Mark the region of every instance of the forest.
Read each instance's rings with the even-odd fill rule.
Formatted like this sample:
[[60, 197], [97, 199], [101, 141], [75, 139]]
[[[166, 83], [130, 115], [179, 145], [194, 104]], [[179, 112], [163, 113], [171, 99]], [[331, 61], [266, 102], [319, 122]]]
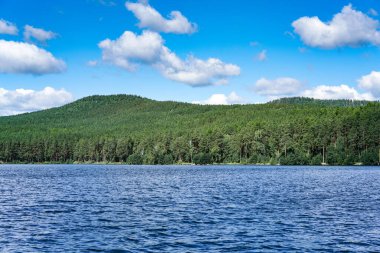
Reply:
[[156, 101], [132, 95], [89, 96], [61, 107], [13, 116], [0, 117], [0, 163], [115, 163], [138, 164], [243, 164], [302, 165], [380, 165], [380, 102], [340, 100], [318, 100], [306, 98], [284, 98], [264, 104], [236, 105], [199, 105], [168, 101]]

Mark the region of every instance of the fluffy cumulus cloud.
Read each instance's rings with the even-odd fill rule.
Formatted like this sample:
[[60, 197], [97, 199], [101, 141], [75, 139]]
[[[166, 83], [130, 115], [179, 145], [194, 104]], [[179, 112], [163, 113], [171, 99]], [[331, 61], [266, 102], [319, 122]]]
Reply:
[[161, 36], [157, 33], [148, 31], [144, 31], [141, 35], [137, 35], [130, 31], [126, 31], [116, 40], [107, 39], [99, 43], [99, 46], [102, 50], [102, 56], [103, 60], [130, 71], [135, 70], [138, 63], [153, 64], [156, 62], [160, 61], [160, 58], [163, 53], [163, 40]]
[[242, 104], [244, 103], [244, 99], [238, 95], [237, 94], [236, 92], [231, 92], [231, 93], [227, 95], [223, 94], [214, 94], [204, 101], [193, 101], [192, 103], [196, 104], [200, 104], [219, 105], [223, 105], [238, 104]]
[[0, 116], [17, 114], [39, 110], [60, 106], [67, 103], [73, 101], [73, 96], [68, 92], [63, 89], [56, 89], [49, 87], [47, 87], [39, 91], [22, 89], [11, 90], [7, 90], [0, 87]]
[[272, 80], [266, 79], [267, 78], [262, 78], [256, 81], [254, 88], [254, 90], [257, 94], [265, 96], [272, 97], [291, 96], [297, 94], [302, 87], [302, 83], [296, 79], [288, 77], [283, 77]]
[[18, 29], [15, 25], [8, 21], [1, 19], [0, 20], [0, 34], [17, 35], [18, 33]]
[[184, 83], [193, 86], [218, 85], [228, 83], [227, 78], [231, 76], [236, 76], [240, 74], [240, 68], [232, 64], [227, 64], [216, 58], [210, 58], [206, 60], [202, 60], [190, 55], [185, 61], [177, 56], [177, 55], [164, 45], [164, 41], [158, 33], [150, 31], [143, 31], [142, 35], [137, 35], [129, 31], [125, 31], [122, 36], [115, 40], [107, 39], [99, 43], [102, 53], [102, 59], [107, 62], [111, 63], [126, 70], [131, 71], [135, 70], [139, 64], [144, 64], [149, 65], [159, 70], [162, 75], [171, 80]]
[[196, 32], [197, 28], [196, 24], [189, 22], [189, 20], [178, 11], [172, 11], [167, 19], [162, 16], [159, 12], [149, 5], [147, 1], [141, 1], [136, 3], [130, 2], [126, 2], [126, 8], [134, 14], [139, 21], [138, 27], [143, 28], [147, 28], [154, 31], [159, 32], [169, 33], [184, 34], [190, 34]]
[[33, 74], [38, 75], [50, 73], [56, 73], [64, 71], [66, 67], [65, 63], [61, 60], [57, 59], [49, 52], [34, 45], [27, 43], [10, 41], [0, 40], [0, 73], [16, 73]]
[[361, 93], [355, 88], [344, 84], [335, 86], [333, 85], [320, 85], [305, 90], [302, 83], [296, 79], [288, 77], [283, 77], [272, 80], [262, 78], [257, 81], [253, 88], [256, 94], [267, 97], [270, 100], [279, 98], [292, 96], [307, 97], [318, 99], [340, 99], [363, 100], [374, 100], [380, 96], [380, 73], [372, 72], [370, 75], [362, 77], [359, 81], [359, 87], [368, 91], [368, 92]]
[[206, 60], [202, 60], [191, 56], [184, 61], [175, 58], [173, 66], [171, 62], [171, 57], [177, 57], [174, 55], [167, 55], [169, 61], [164, 61], [157, 64], [158, 68], [164, 76], [171, 80], [188, 84], [192, 86], [220, 85], [224, 85], [228, 83], [227, 78], [231, 76], [236, 76], [240, 74], [240, 69], [238, 66], [231, 64], [227, 64], [219, 59], [215, 58], [210, 58]]
[[371, 72], [371, 73], [362, 77], [358, 80], [359, 87], [369, 92], [374, 96], [379, 99], [380, 99], [380, 72], [374, 71]]
[[374, 97], [369, 93], [360, 93], [354, 88], [344, 84], [337, 86], [333, 86], [321, 85], [308, 90], [302, 91], [301, 96], [314, 98], [319, 99], [341, 99], [364, 100], [374, 100]]
[[24, 28], [24, 38], [26, 41], [30, 41], [33, 39], [34, 39], [40, 42], [46, 42], [46, 41], [54, 38], [57, 37], [57, 34], [51, 31], [46, 31], [42, 29], [33, 27], [34, 26], [26, 25]]
[[379, 21], [372, 18], [362, 12], [353, 9], [351, 4], [344, 7], [341, 12], [335, 15], [331, 21], [325, 22], [321, 21], [318, 17], [302, 17], [292, 23], [295, 33], [299, 35], [304, 43], [312, 47], [317, 47], [327, 49], [348, 46], [358, 46], [364, 44], [380, 45], [380, 40]]

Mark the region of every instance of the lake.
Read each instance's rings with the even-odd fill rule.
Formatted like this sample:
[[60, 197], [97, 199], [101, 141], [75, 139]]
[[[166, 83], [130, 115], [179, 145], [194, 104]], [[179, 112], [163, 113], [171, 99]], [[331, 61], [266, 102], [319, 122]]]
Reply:
[[380, 252], [380, 167], [312, 167], [202, 166], [116, 166], [94, 165], [0, 165], [0, 252], [182, 252], [316, 252], [325, 251], [366, 252]]

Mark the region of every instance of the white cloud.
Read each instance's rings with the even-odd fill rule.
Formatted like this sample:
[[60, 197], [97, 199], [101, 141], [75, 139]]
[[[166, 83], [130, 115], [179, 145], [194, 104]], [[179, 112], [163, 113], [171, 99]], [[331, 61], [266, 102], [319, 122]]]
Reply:
[[33, 27], [34, 26], [26, 25], [24, 28], [24, 39], [27, 41], [31, 41], [31, 39], [35, 39], [39, 41], [40, 42], [46, 42], [46, 41], [54, 38], [57, 37], [57, 34], [51, 31], [46, 31], [42, 29]]
[[253, 90], [259, 95], [267, 97], [270, 100], [291, 96], [296, 97], [308, 97], [318, 99], [340, 99], [363, 100], [374, 100], [380, 98], [380, 72], [374, 71], [358, 80], [358, 87], [369, 92], [360, 93], [356, 88], [344, 84], [338, 85], [320, 85], [305, 90], [302, 83], [296, 79], [287, 77], [283, 77], [271, 80], [264, 78], [257, 80]]
[[196, 32], [197, 28], [196, 24], [190, 23], [186, 17], [182, 15], [180, 11], [172, 11], [169, 16], [169, 19], [165, 19], [160, 13], [149, 5], [147, 1], [141, 1], [136, 3], [128, 2], [126, 3], [126, 7], [129, 11], [133, 12], [136, 17], [140, 21], [138, 25], [141, 28], [147, 28], [154, 31], [159, 32], [169, 33], [184, 34], [190, 34]]
[[236, 92], [232, 92], [228, 95], [222, 94], [214, 94], [204, 101], [194, 101], [191, 103], [198, 104], [218, 105], [243, 104], [244, 103], [244, 99], [238, 95], [237, 94]]
[[118, 39], [113, 41], [109, 39], [107, 39], [99, 43], [99, 47], [103, 50], [102, 53], [103, 60], [110, 62], [117, 66], [125, 69], [129, 71], [132, 71], [136, 69], [138, 63], [152, 64], [159, 61], [162, 54], [163, 48], [163, 40], [161, 36], [157, 33], [148, 31], [144, 31], [141, 35], [136, 35], [132, 32], [126, 30]]
[[[188, 84], [192, 86], [220, 85], [224, 85], [228, 83], [227, 78], [231, 76], [236, 76], [240, 74], [240, 69], [238, 66], [231, 64], [227, 64], [216, 58], [211, 58], [204, 60], [199, 59], [192, 56], [188, 57], [185, 61], [179, 59], [172, 53], [170, 53], [174, 55], [168, 55], [168, 61], [165, 59], [157, 64], [158, 68], [164, 76], [171, 80]], [[172, 58], [174, 58], [172, 62]]]
[[257, 60], [260, 61], [265, 61], [267, 58], [267, 50], [262, 50], [257, 56]]
[[256, 81], [256, 83], [254, 87], [254, 90], [257, 94], [272, 97], [289, 96], [297, 94], [302, 87], [302, 83], [299, 81], [293, 78], [287, 77], [282, 77], [273, 80], [269, 80], [265, 78], [262, 78]]
[[295, 33], [299, 35], [304, 43], [312, 47], [317, 47], [327, 49], [348, 46], [358, 46], [364, 44], [380, 45], [380, 39], [379, 22], [363, 13], [352, 8], [351, 4], [344, 7], [341, 12], [335, 15], [332, 20], [328, 22], [324, 22], [319, 19], [319, 17], [302, 17], [292, 23]]
[[337, 86], [333, 86], [321, 85], [308, 90], [302, 91], [301, 96], [314, 98], [317, 99], [341, 99], [364, 100], [374, 100], [374, 97], [369, 93], [360, 93], [354, 88], [348, 86], [344, 84]]
[[358, 80], [359, 87], [370, 92], [370, 93], [377, 98], [380, 98], [380, 72], [372, 71], [371, 73], [362, 77]]
[[7, 20], [0, 19], [0, 34], [16, 35], [18, 34], [18, 30], [16, 26], [10, 22], [6, 21]]
[[34, 111], [46, 109], [63, 105], [73, 101], [73, 95], [63, 89], [56, 89], [49, 87], [47, 87], [39, 91], [22, 89], [11, 90], [7, 90], [0, 87], [0, 115], [10, 115], [17, 114]]
[[57, 59], [49, 52], [34, 45], [26, 43], [20, 42], [0, 40], [0, 73], [18, 73], [33, 74], [38, 75], [50, 73], [56, 73], [64, 71], [66, 67], [65, 63], [61, 60]]
[[135, 70], [139, 64], [145, 64], [153, 67], [160, 71], [162, 75], [171, 80], [188, 84], [192, 86], [217, 85], [228, 83], [227, 78], [231, 76], [236, 76], [240, 74], [240, 68], [232, 64], [227, 64], [216, 58], [210, 58], [206, 60], [202, 60], [190, 55], [186, 60], [180, 59], [177, 55], [164, 45], [164, 41], [158, 33], [150, 31], [143, 31], [142, 35], [137, 35], [129, 31], [125, 31], [122, 36], [115, 40], [106, 39], [98, 44], [102, 51], [102, 57], [104, 61], [111, 63], [126, 70], [131, 71]]

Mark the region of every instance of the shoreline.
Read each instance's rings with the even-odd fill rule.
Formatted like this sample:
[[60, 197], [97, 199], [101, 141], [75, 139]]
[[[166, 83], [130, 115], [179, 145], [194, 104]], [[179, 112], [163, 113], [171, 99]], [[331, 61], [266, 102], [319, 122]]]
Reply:
[[0, 166], [3, 165], [108, 165], [115, 166], [119, 165], [128, 166], [184, 166], [182, 167], [191, 166], [252, 166], [265, 167], [269, 166], [278, 167], [288, 167], [292, 166], [317, 167], [380, 167], [380, 165], [366, 165], [358, 163], [351, 165], [331, 165], [327, 164], [313, 165], [303, 165], [295, 164], [291, 165], [271, 164], [259, 164], [237, 163], [225, 163], [203, 164], [180, 163], [178, 164], [130, 164], [126, 163], [108, 162], [92, 162], [94, 163], [88, 162], [89, 163], [84, 162], [62, 163], [6, 163], [0, 162]]

